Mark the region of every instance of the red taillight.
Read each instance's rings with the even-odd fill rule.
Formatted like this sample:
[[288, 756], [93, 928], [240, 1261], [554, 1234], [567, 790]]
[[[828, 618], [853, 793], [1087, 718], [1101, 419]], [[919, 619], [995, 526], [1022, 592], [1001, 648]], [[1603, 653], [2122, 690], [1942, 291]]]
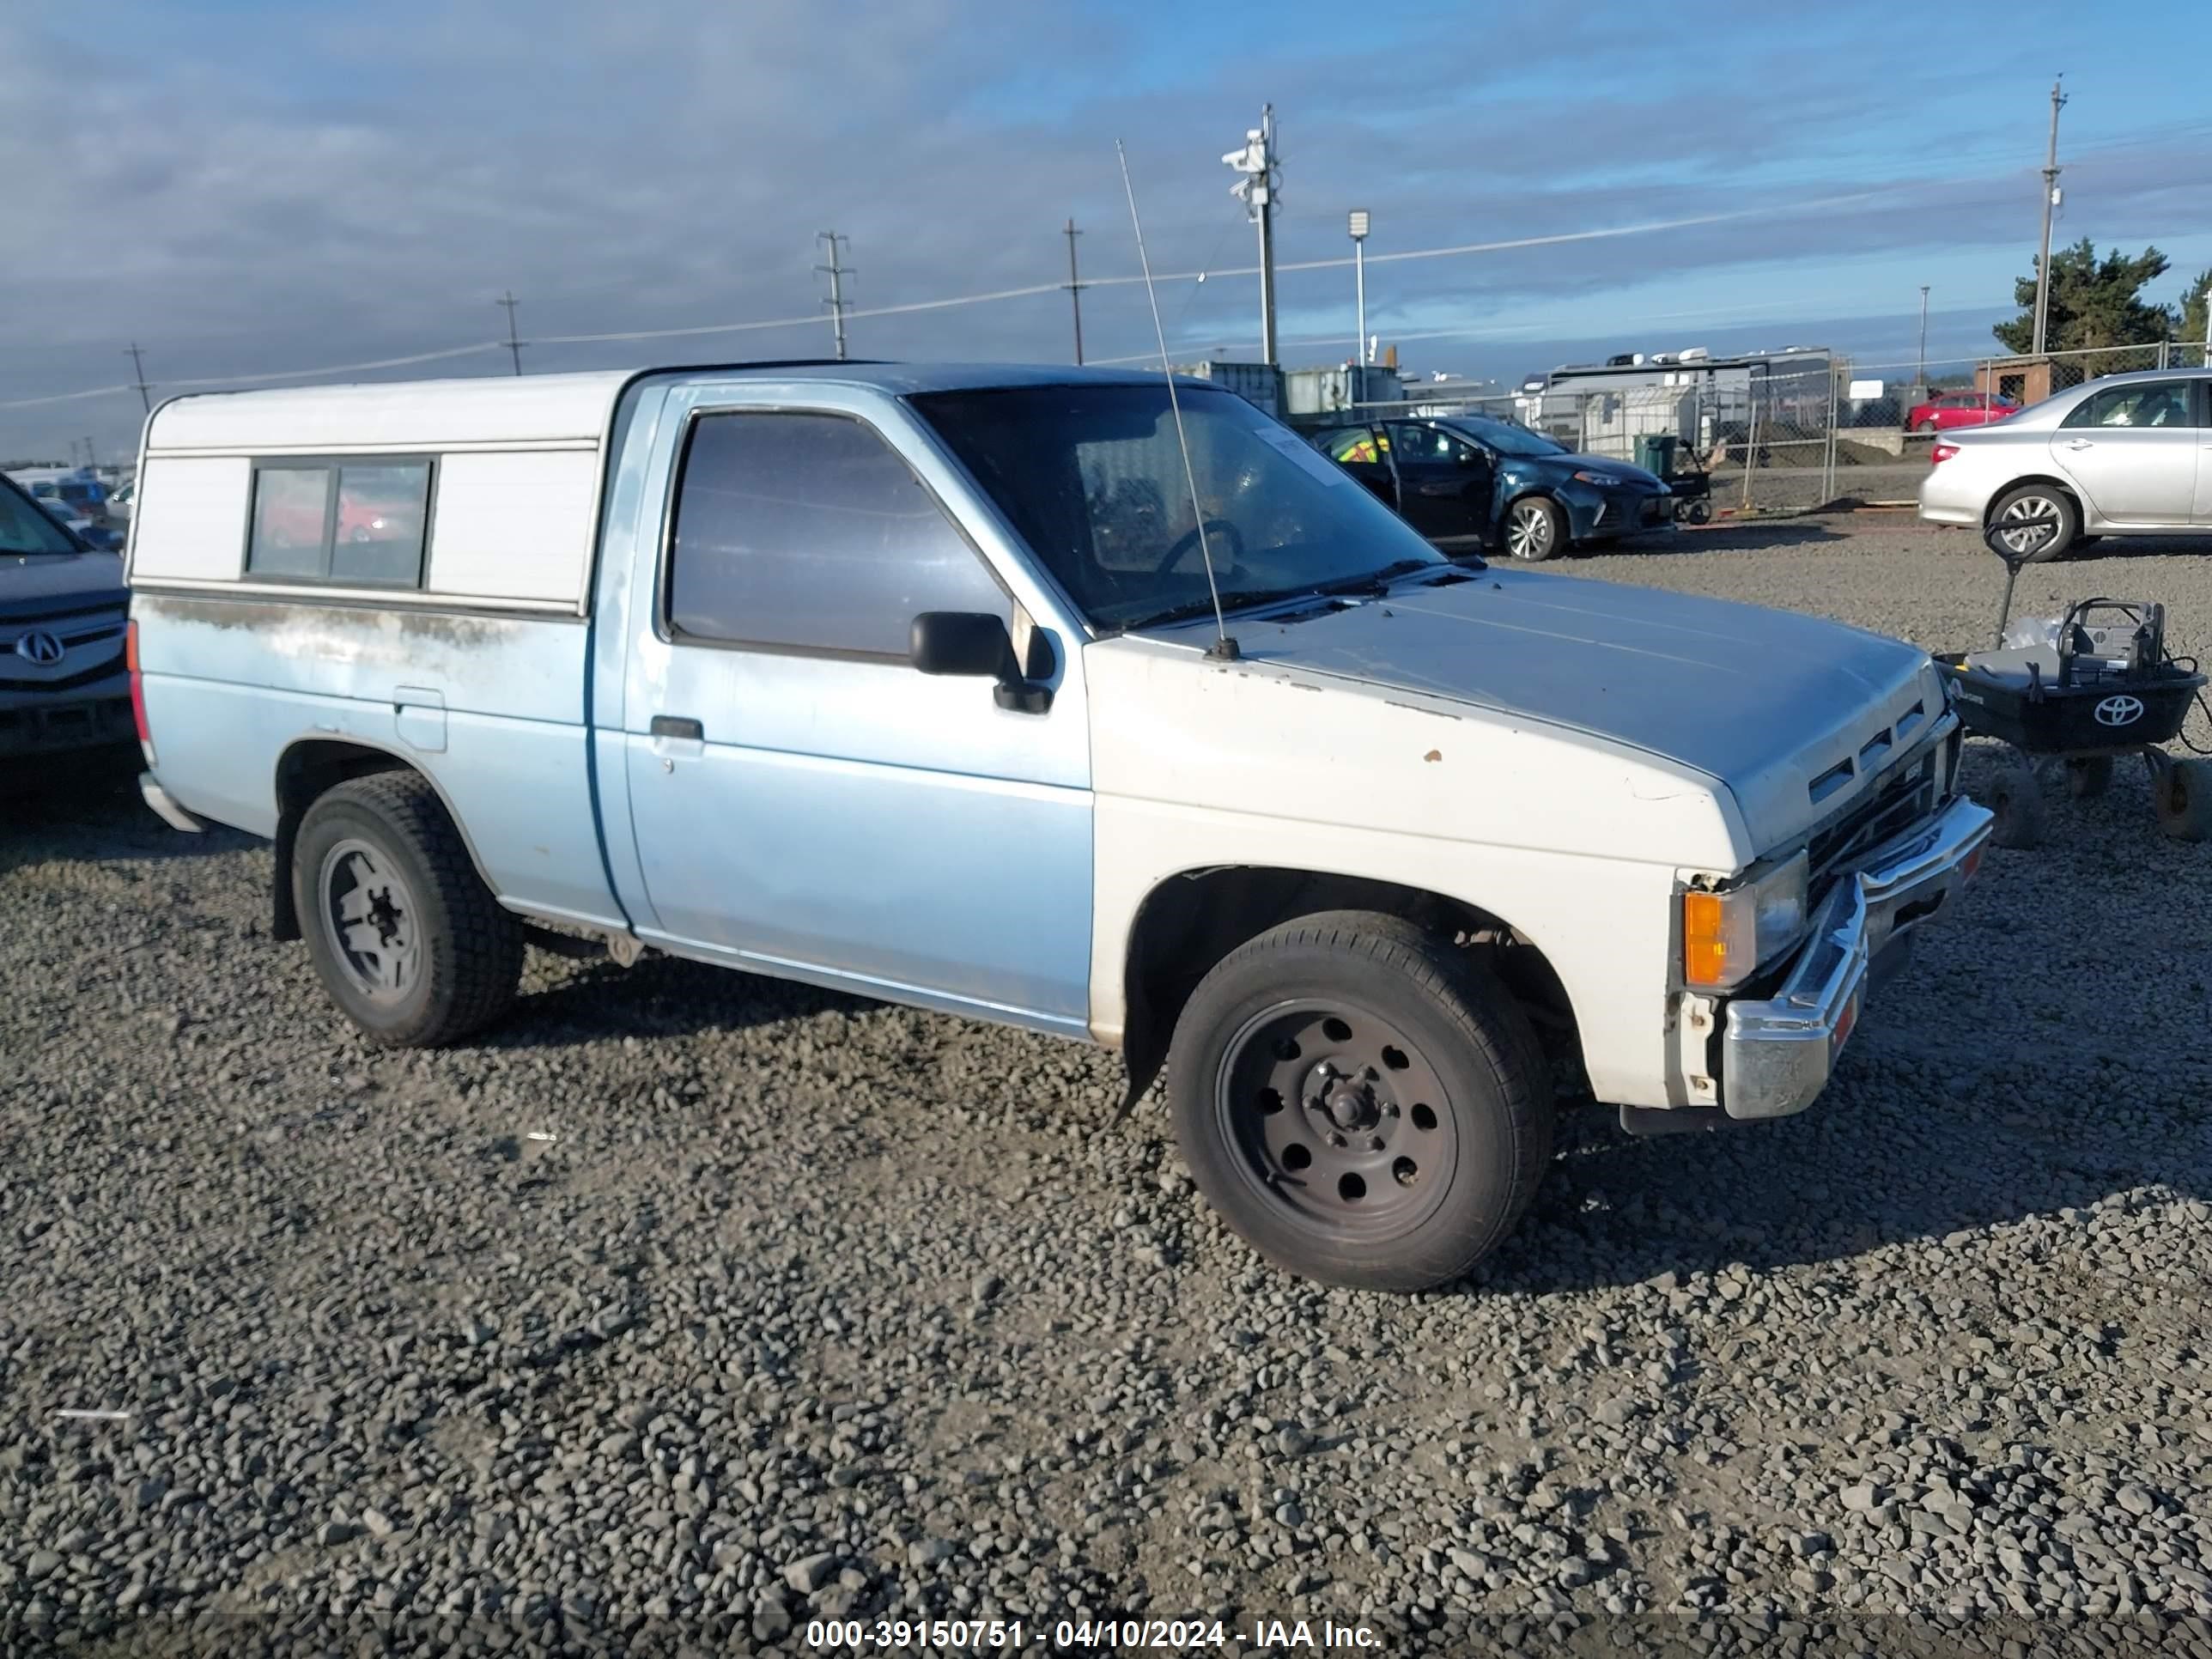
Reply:
[[130, 695], [137, 738], [149, 765], [155, 764], [155, 754], [146, 709], [139, 659], [137, 623], [134, 617], [126, 623], [125, 664], [129, 677]]
[[1960, 451], [1960, 445], [1938, 442], [1932, 447], [1930, 453], [1931, 465], [1939, 464], [1956, 455]]

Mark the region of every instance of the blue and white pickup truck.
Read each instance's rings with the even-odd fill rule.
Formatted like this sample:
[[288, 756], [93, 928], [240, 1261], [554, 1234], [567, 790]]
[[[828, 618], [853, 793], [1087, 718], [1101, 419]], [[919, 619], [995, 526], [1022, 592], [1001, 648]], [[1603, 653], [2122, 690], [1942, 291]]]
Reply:
[[1263, 1252], [1316, 1279], [1404, 1289], [1462, 1274], [1512, 1225], [1548, 1163], [1557, 1059], [1640, 1132], [1775, 1117], [1803, 1109], [1823, 1088], [1875, 971], [1972, 872], [1989, 816], [1955, 793], [1959, 726], [1922, 651], [1814, 618], [1443, 558], [1340, 469], [1237, 396], [1199, 383], [1098, 371], [801, 363], [210, 395], [166, 403], [148, 422], [129, 561], [149, 804], [180, 830], [217, 820], [275, 842], [276, 936], [301, 939], [331, 997], [374, 1042], [457, 1042], [507, 1011], [533, 921], [596, 934], [619, 962], [650, 949], [1106, 1044], [1126, 1055], [1133, 1099], [1166, 1066], [1176, 1136], [1202, 1190]]

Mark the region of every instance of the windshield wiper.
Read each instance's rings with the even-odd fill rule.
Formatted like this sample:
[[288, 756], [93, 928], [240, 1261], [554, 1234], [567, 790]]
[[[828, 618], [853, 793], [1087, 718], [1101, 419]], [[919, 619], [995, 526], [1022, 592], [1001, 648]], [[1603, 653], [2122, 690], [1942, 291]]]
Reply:
[[[1123, 632], [1212, 615], [1215, 603], [1211, 597], [1191, 600], [1119, 625]], [[1304, 586], [1282, 588], [1222, 592], [1218, 600], [1223, 611], [1308, 596], [1318, 591]]]
[[1440, 567], [1437, 561], [1408, 558], [1396, 561], [1378, 569], [1360, 575], [1336, 580], [1319, 585], [1312, 591], [1323, 595], [1358, 592], [1371, 592], [1378, 595], [1385, 592], [1390, 580], [1416, 570]]

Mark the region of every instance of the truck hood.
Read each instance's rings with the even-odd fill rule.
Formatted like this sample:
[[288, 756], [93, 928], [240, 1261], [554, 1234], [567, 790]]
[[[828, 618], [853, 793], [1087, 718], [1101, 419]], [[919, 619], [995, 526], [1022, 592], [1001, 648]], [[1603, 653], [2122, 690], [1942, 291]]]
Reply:
[[[1432, 696], [1612, 740], [1708, 775], [1733, 790], [1758, 845], [1768, 848], [1847, 803], [1943, 712], [1941, 693], [1923, 651], [1899, 641], [1805, 615], [1656, 590], [1502, 568], [1407, 583], [1384, 598], [1320, 615], [1231, 623], [1246, 659], [1285, 668]], [[1905, 727], [1863, 768], [1861, 750], [1902, 721]], [[1842, 787], [1829, 775], [1842, 760], [1855, 763]], [[1827, 780], [1817, 801], [1811, 790], [1816, 778]]]
[[50, 615], [61, 607], [58, 601], [80, 599], [88, 605], [110, 604], [120, 609], [127, 599], [120, 556], [111, 552], [82, 551], [62, 555], [0, 556], [0, 621]]

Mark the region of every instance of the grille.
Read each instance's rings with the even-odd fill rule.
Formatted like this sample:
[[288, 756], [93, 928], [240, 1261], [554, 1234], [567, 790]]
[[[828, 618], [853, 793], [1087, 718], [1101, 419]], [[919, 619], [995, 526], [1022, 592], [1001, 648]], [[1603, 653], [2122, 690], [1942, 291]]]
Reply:
[[1814, 890], [1819, 891], [1828, 876], [1868, 848], [1902, 831], [1936, 809], [1939, 783], [1938, 753], [1932, 745], [1916, 760], [1899, 767], [1881, 782], [1872, 797], [1812, 836], [1808, 848]]

